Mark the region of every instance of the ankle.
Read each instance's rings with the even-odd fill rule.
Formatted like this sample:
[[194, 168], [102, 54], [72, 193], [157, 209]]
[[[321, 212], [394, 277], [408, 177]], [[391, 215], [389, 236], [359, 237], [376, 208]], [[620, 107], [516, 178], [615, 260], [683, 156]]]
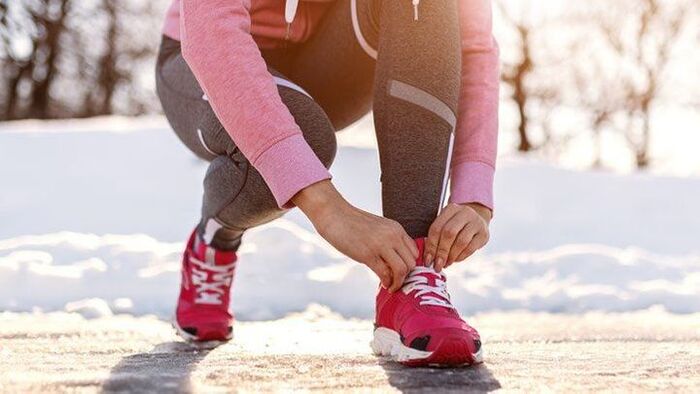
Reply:
[[233, 252], [237, 251], [240, 246], [241, 242], [241, 235], [235, 238], [231, 238], [221, 237], [215, 236], [211, 243], [208, 245], [214, 248], [221, 251]]
[[237, 251], [240, 246], [244, 229], [237, 229], [223, 226], [211, 218], [210, 220], [205, 222], [204, 220], [199, 224], [196, 231], [199, 238], [203, 242], [208, 246], [220, 251], [233, 252]]

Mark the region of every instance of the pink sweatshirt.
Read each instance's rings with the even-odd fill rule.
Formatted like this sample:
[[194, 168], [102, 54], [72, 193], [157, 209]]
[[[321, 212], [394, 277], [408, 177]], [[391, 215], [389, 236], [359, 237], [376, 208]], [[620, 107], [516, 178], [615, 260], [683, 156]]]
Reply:
[[[291, 207], [290, 199], [301, 189], [331, 176], [303, 138], [301, 130], [279, 96], [274, 82], [257, 47], [271, 48], [283, 42], [287, 32], [283, 0], [174, 0], [167, 14], [163, 34], [181, 41], [183, 56], [206, 94], [215, 113], [241, 151], [262, 175], [280, 206]], [[460, 0], [462, 63], [462, 83], [451, 168], [451, 202], [460, 203], [476, 202], [493, 209], [493, 183], [497, 143], [499, 66], [498, 47], [493, 37], [490, 0]], [[333, 0], [301, 0], [290, 31], [289, 41], [300, 42], [308, 38], [317, 26], [327, 8]]]

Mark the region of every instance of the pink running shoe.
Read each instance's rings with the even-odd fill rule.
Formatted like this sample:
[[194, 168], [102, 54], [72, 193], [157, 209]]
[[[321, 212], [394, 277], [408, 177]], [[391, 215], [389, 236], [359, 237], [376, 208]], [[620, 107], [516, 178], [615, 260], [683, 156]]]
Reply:
[[206, 244], [195, 231], [190, 237], [183, 258], [181, 287], [175, 317], [173, 324], [179, 335], [189, 342], [215, 346], [220, 342], [229, 341], [232, 337], [233, 314], [229, 311], [230, 289], [234, 276], [237, 257], [235, 252], [218, 250]]
[[[451, 303], [446, 287], [446, 278], [443, 273], [438, 273], [419, 257], [416, 268], [409, 273], [402, 288], [393, 294], [380, 287], [376, 300], [376, 315], [374, 336], [371, 346], [375, 354], [389, 357], [408, 366], [459, 366], [475, 364], [483, 362], [480, 338], [478, 332], [464, 321]], [[415, 239], [422, 257], [424, 245], [424, 239]]]

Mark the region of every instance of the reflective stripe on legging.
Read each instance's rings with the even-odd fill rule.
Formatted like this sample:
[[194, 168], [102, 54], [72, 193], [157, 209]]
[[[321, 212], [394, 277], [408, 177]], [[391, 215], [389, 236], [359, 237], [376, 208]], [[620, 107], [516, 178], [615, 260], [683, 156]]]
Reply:
[[298, 85], [286, 79], [275, 76], [272, 77], [277, 85], [286, 87], [297, 91], [313, 99], [311, 95]]
[[454, 113], [445, 103], [423, 90], [399, 81], [389, 80], [388, 90], [390, 95], [414, 104], [434, 113], [450, 125], [452, 130], [450, 137], [447, 155], [446, 164], [440, 200], [440, 211], [444, 206], [449, 178], [451, 160], [454, 141], [454, 133], [457, 119]]

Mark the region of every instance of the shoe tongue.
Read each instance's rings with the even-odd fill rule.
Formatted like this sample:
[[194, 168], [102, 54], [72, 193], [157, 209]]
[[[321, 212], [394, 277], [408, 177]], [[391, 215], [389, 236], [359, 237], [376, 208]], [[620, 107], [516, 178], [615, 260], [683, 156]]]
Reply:
[[419, 256], [416, 261], [416, 266], [420, 266], [427, 267], [432, 265], [431, 263], [425, 262], [423, 258], [425, 247], [425, 238], [416, 238], [414, 240], [418, 249], [419, 255]]
[[207, 244], [197, 235], [194, 245], [194, 250], [196, 257], [207, 264], [222, 265], [227, 265], [236, 261], [237, 257], [235, 251], [219, 250]]
[[[419, 256], [416, 261], [416, 266], [423, 267], [432, 267], [432, 262], [426, 262], [423, 258], [425, 246], [425, 238], [415, 238], [415, 242], [419, 252]], [[435, 281], [440, 275], [436, 273], [425, 273], [420, 275], [427, 277], [428, 281], [431, 286], [435, 286]]]

